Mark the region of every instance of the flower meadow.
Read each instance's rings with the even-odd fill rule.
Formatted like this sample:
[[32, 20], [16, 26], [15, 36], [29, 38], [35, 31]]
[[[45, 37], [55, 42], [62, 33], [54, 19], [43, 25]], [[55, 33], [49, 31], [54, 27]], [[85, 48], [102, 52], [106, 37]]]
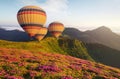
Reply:
[[73, 57], [68, 55], [54, 54], [50, 52], [36, 52], [38, 53], [27, 51], [29, 50], [25, 50], [10, 48], [0, 48], [0, 78], [3, 79], [120, 79], [120, 71], [119, 69], [108, 66], [98, 63], [93, 62], [86, 60], [81, 59]]

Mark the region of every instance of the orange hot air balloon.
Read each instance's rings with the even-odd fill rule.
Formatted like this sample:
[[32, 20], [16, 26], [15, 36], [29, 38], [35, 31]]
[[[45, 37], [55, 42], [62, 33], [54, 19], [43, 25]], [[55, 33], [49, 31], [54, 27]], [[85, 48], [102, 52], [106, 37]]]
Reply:
[[40, 27], [42, 28], [38, 29], [38, 31], [36, 35], [35, 36], [36, 39], [40, 41], [41, 40], [42, 40], [47, 33], [48, 29], [45, 27]]
[[40, 7], [34, 6], [26, 6], [22, 8], [18, 11], [17, 16], [18, 21], [21, 27], [28, 33], [30, 37], [32, 37], [36, 34], [38, 29], [39, 29], [45, 24], [46, 20], [46, 12], [42, 9]]
[[58, 22], [53, 22], [49, 25], [48, 29], [49, 31], [53, 36], [57, 38], [61, 35], [64, 30], [64, 25], [62, 23]]

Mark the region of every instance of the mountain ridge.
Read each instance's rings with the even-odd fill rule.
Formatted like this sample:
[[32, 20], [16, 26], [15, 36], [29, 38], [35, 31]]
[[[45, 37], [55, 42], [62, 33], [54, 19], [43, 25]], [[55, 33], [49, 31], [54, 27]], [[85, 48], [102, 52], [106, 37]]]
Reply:
[[[116, 44], [120, 44], [119, 42], [112, 40], [113, 39], [118, 39], [119, 36], [120, 38], [120, 36], [114, 33], [108, 28], [104, 26], [102, 27], [100, 27], [94, 30], [91, 30], [83, 32], [78, 30], [79, 29], [71, 28], [67, 28], [64, 32], [63, 34], [69, 36], [74, 39], [79, 39], [80, 41], [84, 41], [85, 44], [87, 48], [89, 54], [95, 61], [106, 64], [107, 65], [109, 65], [120, 68], [119, 59], [120, 61], [119, 57], [120, 59], [120, 50], [114, 48], [114, 44], [112, 44], [111, 46], [101, 43], [101, 40], [99, 40], [103, 37], [102, 36], [98, 34], [101, 33], [102, 33], [104, 37], [105, 42], [109, 41], [108, 42], [109, 44], [109, 42], [111, 43], [110, 41], [114, 41], [112, 43], [116, 42], [115, 44], [118, 43]], [[108, 36], [112, 34], [111, 33], [116, 37], [118, 38], [114, 38]], [[105, 40], [107, 39], [112, 39], [110, 40]], [[109, 34], [106, 36], [104, 35]], [[107, 33], [104, 32], [108, 31], [107, 32]], [[118, 41], [120, 41], [119, 39]], [[112, 58], [114, 59], [111, 59]], [[110, 62], [111, 61], [113, 62]]]
[[91, 31], [95, 31], [102, 32], [100, 31], [105, 32], [109, 32], [113, 31], [109, 28], [105, 26], [100, 26], [102, 27], [99, 27]]
[[25, 32], [15, 29], [17, 30], [6, 30], [2, 28], [0, 28], [0, 39], [11, 41], [19, 41], [17, 42], [22, 41], [29, 41], [30, 39], [30, 38]]
[[[104, 26], [102, 27], [100, 27], [96, 29], [88, 31], [82, 32], [78, 30], [76, 32], [75, 28], [66, 28], [66, 29], [63, 34], [67, 35], [73, 38], [75, 38], [87, 43], [99, 43], [104, 45], [115, 49], [120, 50], [120, 36], [113, 32], [108, 28]], [[72, 35], [71, 33], [72, 31]]]
[[105, 46], [101, 44], [93, 43], [86, 43], [85, 45], [87, 49], [90, 56], [97, 62], [98, 62], [111, 66], [115, 67], [120, 68], [119, 59], [120, 61], [120, 51], [119, 51], [115, 49], [113, 49], [109, 47]]

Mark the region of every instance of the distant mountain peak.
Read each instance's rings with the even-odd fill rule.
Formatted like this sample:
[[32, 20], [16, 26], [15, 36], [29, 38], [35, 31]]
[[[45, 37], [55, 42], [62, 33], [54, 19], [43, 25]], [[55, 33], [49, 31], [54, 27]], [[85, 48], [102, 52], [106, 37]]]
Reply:
[[116, 34], [117, 33], [112, 32], [112, 30], [105, 26], [102, 26], [96, 29], [83, 32], [78, 32], [80, 31], [77, 32], [72, 29], [68, 29], [66, 30], [65, 28], [64, 34], [65, 34], [73, 38], [78, 39], [85, 42], [90, 43], [99, 43], [104, 45], [115, 49], [120, 50], [120, 35]]
[[105, 26], [102, 26], [94, 30], [93, 31], [106, 32], [111, 32], [113, 31], [109, 28]]

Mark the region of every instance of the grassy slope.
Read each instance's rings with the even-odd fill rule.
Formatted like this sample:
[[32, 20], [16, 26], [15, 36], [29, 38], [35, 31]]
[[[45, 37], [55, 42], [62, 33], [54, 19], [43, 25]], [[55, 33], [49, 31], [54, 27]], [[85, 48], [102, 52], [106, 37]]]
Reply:
[[17, 49], [21, 49], [28, 50], [32, 52], [45, 52], [58, 53], [62, 54], [69, 55], [76, 57], [85, 59], [93, 61], [93, 59], [88, 55], [87, 51], [81, 41], [80, 43], [78, 40], [73, 40], [66, 38], [57, 39], [55, 38], [49, 37], [47, 38], [46, 38], [43, 40], [39, 42], [38, 41], [22, 42], [10, 42], [1, 40], [0, 43], [0, 47], [13, 48]]
[[78, 58], [81, 58], [93, 61], [93, 60], [88, 53], [86, 48], [82, 42], [78, 40], [65, 38], [62, 38], [58, 40], [59, 44], [60, 47], [66, 52], [70, 55]]
[[89, 53], [95, 61], [108, 65], [120, 68], [120, 62], [119, 64], [120, 60], [120, 51], [113, 49], [103, 45], [99, 44], [93, 44], [89, 43], [91, 44], [86, 44], [87, 50], [88, 48]]
[[[29, 79], [71, 79], [109, 79], [120, 78], [120, 70], [115, 68], [103, 65], [98, 63], [92, 62], [90, 62], [93, 61], [92, 58], [88, 55], [87, 51], [82, 42], [80, 42], [77, 40], [73, 40], [66, 38], [57, 39], [49, 37], [39, 42], [35, 41], [29, 42], [13, 42], [0, 40], [0, 78], [15, 79], [24, 79], [22, 78]], [[75, 57], [84, 58], [82, 59], [74, 58]], [[83, 60], [84, 59], [92, 60], [91, 61]], [[75, 56], [73, 57], [70, 56]]]
[[47, 53], [42, 52], [34, 53], [26, 50], [22, 50], [13, 48], [0, 48], [0, 78], [5, 79], [40, 79], [120, 79], [120, 70], [112, 67], [107, 66], [97, 63], [81, 59], [76, 58], [69, 56], [59, 54]]
[[54, 53], [59, 51], [60, 53], [64, 53], [65, 55], [65, 52], [61, 49], [59, 48], [58, 43], [55, 38], [47, 38], [39, 42], [38, 41], [34, 41], [22, 42], [15, 42], [5, 41], [1, 40], [0, 43], [1, 43], [0, 46], [1, 47], [11, 48], [22, 49], [28, 50], [34, 52], [54, 52]]

